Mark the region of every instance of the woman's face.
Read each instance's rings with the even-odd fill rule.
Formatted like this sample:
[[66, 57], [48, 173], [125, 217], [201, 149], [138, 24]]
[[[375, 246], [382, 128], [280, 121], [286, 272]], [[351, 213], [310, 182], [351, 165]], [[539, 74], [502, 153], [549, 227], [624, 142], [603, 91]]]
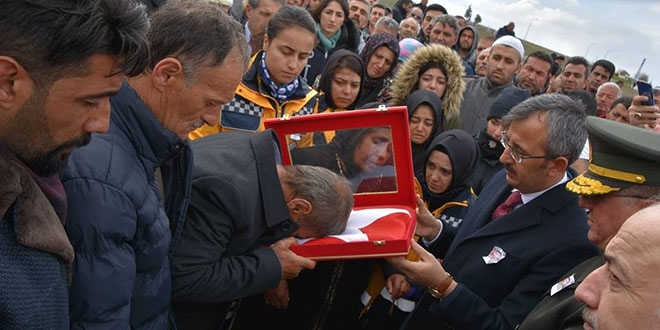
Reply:
[[438, 150], [434, 150], [430, 154], [427, 161], [425, 171], [425, 178], [430, 191], [437, 194], [445, 192], [449, 187], [452, 181], [452, 167], [450, 159], [448, 155]]
[[331, 91], [333, 102], [338, 109], [347, 109], [348, 106], [355, 102], [361, 86], [361, 76], [357, 73], [346, 68], [340, 68], [335, 73], [331, 82]]
[[341, 27], [345, 19], [345, 16], [341, 6], [338, 2], [334, 1], [330, 1], [327, 5], [322, 11], [320, 15], [320, 25], [322, 33], [328, 38], [334, 35]]
[[434, 92], [438, 97], [442, 99], [446, 90], [447, 82], [446, 76], [444, 74], [439, 68], [430, 68], [421, 75], [419, 79], [419, 90], [425, 90]]
[[618, 103], [618, 104], [610, 108], [610, 109], [606, 114], [606, 118], [613, 121], [617, 121], [617, 119], [621, 116], [619, 107], [626, 111], [625, 107], [622, 103]]
[[368, 77], [374, 79], [378, 79], [383, 77], [387, 74], [394, 63], [396, 54], [386, 46], [379, 46], [373, 53], [369, 59], [367, 65], [366, 72]]
[[411, 117], [409, 121], [409, 128], [411, 140], [412, 143], [420, 145], [426, 142], [429, 138], [431, 134], [435, 120], [434, 115], [433, 109], [427, 104], [421, 104], [416, 108]]
[[263, 48], [266, 53], [266, 66], [272, 80], [278, 85], [288, 84], [298, 77], [306, 65], [315, 43], [315, 36], [312, 32], [296, 26], [284, 28], [274, 39], [270, 40], [267, 35], [264, 38], [264, 43]]
[[376, 167], [385, 165], [392, 156], [391, 133], [389, 128], [376, 128], [364, 134], [359, 141], [354, 152], [353, 156], [356, 167], [361, 171], [373, 171]]

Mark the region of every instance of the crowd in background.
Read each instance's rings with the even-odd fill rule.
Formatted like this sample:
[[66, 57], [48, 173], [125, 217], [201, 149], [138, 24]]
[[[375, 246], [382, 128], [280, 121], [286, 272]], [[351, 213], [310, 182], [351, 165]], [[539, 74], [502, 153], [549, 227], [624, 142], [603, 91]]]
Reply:
[[[660, 100], [660, 88], [644, 95], [625, 96], [620, 84], [612, 81], [616, 65], [604, 58], [591, 63], [582, 57], [526, 51], [511, 21], [492, 35], [480, 35], [473, 23], [435, 3], [399, 0], [391, 7], [374, 0], [93, 0], [89, 1], [7, 0], [0, 3], [0, 173], [2, 221], [0, 225], [0, 329], [252, 329], [260, 327], [308, 329], [568, 329], [577, 326], [596, 329], [654, 328], [657, 322], [660, 259], [656, 204], [660, 197], [660, 109], [649, 101]], [[416, 227], [410, 255], [403, 257], [317, 261], [298, 255], [288, 248], [302, 239], [338, 234], [344, 230], [354, 204], [353, 194], [372, 191], [374, 180], [394, 191], [397, 183], [381, 181], [383, 175], [394, 177], [391, 130], [386, 126], [289, 135], [282, 143], [264, 124], [264, 120], [380, 107], [406, 106], [416, 197]], [[290, 150], [295, 165], [282, 166], [281, 147]]]

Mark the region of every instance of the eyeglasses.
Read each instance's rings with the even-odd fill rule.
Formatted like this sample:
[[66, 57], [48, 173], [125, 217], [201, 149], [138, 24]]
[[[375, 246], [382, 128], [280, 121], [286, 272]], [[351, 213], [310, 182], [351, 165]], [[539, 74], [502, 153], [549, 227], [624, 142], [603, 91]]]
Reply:
[[412, 16], [413, 18], [418, 20], [422, 20], [424, 18], [420, 15], [416, 14], [411, 14], [411, 18]]
[[509, 140], [506, 129], [505, 131], [501, 131], [500, 143], [502, 144], [504, 148], [508, 150], [511, 157], [515, 162], [520, 163], [525, 159], [552, 159], [556, 156], [547, 156], [549, 155], [541, 156], [529, 156], [523, 155], [509, 145]]

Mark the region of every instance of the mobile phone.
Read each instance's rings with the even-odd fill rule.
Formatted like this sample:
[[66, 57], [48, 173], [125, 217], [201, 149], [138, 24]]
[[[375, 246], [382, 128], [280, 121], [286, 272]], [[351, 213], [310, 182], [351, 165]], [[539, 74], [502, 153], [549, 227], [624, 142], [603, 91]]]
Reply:
[[654, 105], [653, 91], [653, 87], [648, 83], [643, 81], [637, 81], [638, 94], [647, 96], [650, 99], [646, 102], [643, 102], [642, 105]]

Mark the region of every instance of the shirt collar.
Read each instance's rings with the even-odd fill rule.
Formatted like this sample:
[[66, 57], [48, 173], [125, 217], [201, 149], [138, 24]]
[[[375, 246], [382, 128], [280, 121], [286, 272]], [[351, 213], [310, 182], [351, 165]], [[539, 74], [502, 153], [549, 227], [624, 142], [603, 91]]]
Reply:
[[[553, 185], [543, 190], [536, 192], [524, 194], [525, 193], [521, 193], [521, 197], [522, 199], [523, 205], [527, 203], [540, 196], [547, 191], [555, 187], [568, 181], [568, 175], [565, 171], [563, 178], [559, 181]], [[512, 191], [517, 191], [517, 189], [513, 189]]]

